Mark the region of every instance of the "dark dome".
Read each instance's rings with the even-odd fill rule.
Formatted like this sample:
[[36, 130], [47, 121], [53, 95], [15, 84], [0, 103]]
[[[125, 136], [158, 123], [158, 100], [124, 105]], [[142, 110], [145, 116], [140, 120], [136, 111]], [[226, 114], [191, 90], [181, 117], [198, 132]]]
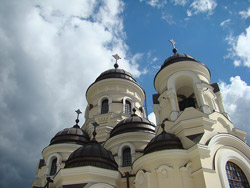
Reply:
[[86, 144], [76, 150], [72, 153], [71, 154], [66, 162], [65, 168], [79, 167], [82, 166], [93, 166], [106, 169], [114, 170], [118, 170], [118, 166], [111, 152], [102, 147], [97, 141], [93, 140]]
[[167, 66], [177, 62], [186, 61], [192, 61], [200, 64], [207, 68], [209, 72], [210, 73], [209, 69], [206, 66], [206, 65], [196, 60], [191, 56], [186, 54], [179, 54], [177, 53], [173, 55], [166, 59], [162, 65], [160, 70], [161, 70]]
[[133, 83], [134, 83], [140, 87], [144, 93], [145, 93], [144, 89], [139, 85], [129, 72], [125, 71], [126, 70], [115, 68], [117, 69], [110, 69], [106, 71], [105, 71], [98, 76], [94, 83], [91, 84], [88, 88], [86, 92], [87, 95], [89, 88], [93, 87], [91, 86], [93, 85], [99, 81], [112, 78], [117, 78], [127, 80], [132, 82]]
[[144, 154], [152, 153], [152, 152], [169, 149], [183, 149], [183, 147], [179, 138], [172, 134], [165, 132], [165, 129], [163, 132], [152, 139], [147, 145], [144, 150]]
[[110, 69], [102, 73], [101, 74], [95, 81], [95, 82], [99, 82], [98, 81], [110, 78], [120, 78], [129, 80], [133, 82], [137, 82], [136, 81], [129, 72], [126, 71], [122, 69]]
[[63, 130], [59, 132], [51, 139], [50, 144], [50, 145], [64, 143], [70, 143], [83, 144], [89, 142], [89, 135], [84, 131], [77, 125], [74, 126], [70, 128], [66, 128]]
[[131, 117], [129, 117], [119, 122], [113, 129], [110, 134], [110, 138], [111, 137], [121, 134], [129, 132], [142, 132], [155, 133], [155, 125], [151, 122], [148, 120], [144, 118], [142, 118], [135, 114], [132, 114]]
[[157, 76], [161, 71], [162, 70], [166, 67], [172, 64], [184, 61], [191, 61], [199, 64], [205, 67], [208, 71], [210, 75], [211, 75], [210, 71], [206, 65], [196, 60], [191, 56], [186, 54], [181, 54], [175, 53], [175, 54], [166, 59], [162, 65], [160, 69], [155, 76], [154, 80], [154, 84]]

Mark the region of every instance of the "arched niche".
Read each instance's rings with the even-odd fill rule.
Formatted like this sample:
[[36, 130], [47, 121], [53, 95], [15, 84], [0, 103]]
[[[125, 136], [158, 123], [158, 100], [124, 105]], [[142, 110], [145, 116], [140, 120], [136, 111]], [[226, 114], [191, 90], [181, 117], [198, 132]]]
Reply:
[[103, 105], [102, 107], [104, 101], [106, 101], [107, 99], [108, 105], [108, 112], [112, 111], [111, 110], [111, 105], [112, 101], [111, 97], [110, 97], [106, 95], [104, 96], [102, 96], [98, 101], [98, 110], [99, 114], [102, 114], [102, 109]]
[[60, 164], [62, 163], [62, 156], [58, 153], [54, 153], [50, 155], [46, 161], [47, 171], [46, 169], [46, 174], [49, 175], [51, 174], [52, 167], [55, 168], [51, 165], [54, 165], [53, 161], [54, 163], [56, 160], [56, 168], [55, 172], [58, 172], [60, 168]]
[[134, 101], [129, 97], [124, 97], [123, 100], [123, 113], [126, 113], [124, 114], [130, 115], [132, 112], [133, 107], [134, 109]]
[[135, 188], [149, 188], [150, 186], [150, 181], [148, 176], [150, 175], [150, 172], [145, 172], [147, 171], [140, 169], [142, 170], [139, 170], [136, 174], [135, 181], [134, 179]]
[[177, 104], [180, 111], [183, 111], [185, 108], [190, 107], [198, 108], [198, 104], [195, 86], [197, 84], [195, 83], [200, 83], [200, 81], [197, 75], [190, 71], [181, 71], [177, 73], [176, 73], [171, 76], [170, 77], [167, 83], [168, 84], [167, 86], [169, 90], [173, 90], [175, 92], [177, 100]]
[[135, 148], [133, 144], [129, 143], [124, 143], [120, 145], [118, 151], [118, 159], [119, 157], [118, 165], [122, 167], [123, 167], [123, 159], [124, 155], [122, 154], [124, 154], [124, 150], [128, 148], [130, 149], [131, 163], [131, 165], [134, 160], [135, 156]]

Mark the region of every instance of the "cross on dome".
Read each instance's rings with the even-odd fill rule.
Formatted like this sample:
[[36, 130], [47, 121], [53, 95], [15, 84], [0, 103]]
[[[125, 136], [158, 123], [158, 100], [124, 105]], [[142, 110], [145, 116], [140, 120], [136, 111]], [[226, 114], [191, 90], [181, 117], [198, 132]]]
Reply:
[[117, 63], [119, 59], [121, 59], [119, 55], [117, 54], [113, 55], [111, 55], [115, 58], [116, 62], [114, 65], [115, 69], [117, 69], [118, 68], [118, 64]]
[[177, 50], [175, 46], [176, 42], [172, 39], [168, 41], [172, 44], [173, 48], [173, 53], [176, 54], [177, 52]]
[[92, 125], [94, 126], [94, 130], [92, 134], [93, 134], [93, 139], [91, 139], [95, 141], [96, 139], [95, 138], [97, 133], [96, 132], [96, 127], [100, 125], [95, 122], [93, 122]]
[[77, 114], [77, 120], [79, 116], [79, 114], [83, 113], [79, 110], [81, 109], [79, 109], [75, 111]]
[[78, 122], [79, 124], [79, 116], [82, 112], [81, 113], [80, 109], [79, 109], [75, 111], [77, 114], [77, 119], [75, 120], [76, 124], [74, 127], [79, 127]]

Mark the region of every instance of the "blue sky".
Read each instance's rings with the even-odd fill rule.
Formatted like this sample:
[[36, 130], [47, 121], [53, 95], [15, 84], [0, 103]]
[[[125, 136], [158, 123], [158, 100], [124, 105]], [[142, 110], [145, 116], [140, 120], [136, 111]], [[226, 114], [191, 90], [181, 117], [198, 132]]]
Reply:
[[[186, 53], [207, 65], [211, 72], [211, 82], [218, 82], [224, 99], [224, 105], [235, 126], [248, 132], [248, 144], [250, 140], [250, 122], [248, 117], [250, 110], [250, 0], [244, 0], [140, 0], [129, 0], [125, 1], [117, 0], [96, 1], [92, 0], [76, 0], [72, 1], [64, 0], [24, 0], [18, 1], [0, 0], [1, 4], [0, 11], [0, 139], [0, 188], [17, 187], [30, 187], [31, 183], [35, 176], [36, 165], [41, 156], [42, 149], [49, 144], [50, 139], [59, 131], [74, 124], [75, 116], [75, 110], [79, 108], [84, 111], [86, 107], [85, 92], [88, 87], [100, 73], [113, 67], [114, 61], [112, 55], [118, 53], [122, 59], [119, 62], [120, 67], [131, 73], [146, 91], [148, 111], [152, 119], [152, 96], [155, 92], [153, 85], [154, 76], [166, 58], [172, 55], [172, 47], [168, 40], [174, 38], [179, 53]], [[83, 122], [85, 117], [81, 116], [79, 121]]]

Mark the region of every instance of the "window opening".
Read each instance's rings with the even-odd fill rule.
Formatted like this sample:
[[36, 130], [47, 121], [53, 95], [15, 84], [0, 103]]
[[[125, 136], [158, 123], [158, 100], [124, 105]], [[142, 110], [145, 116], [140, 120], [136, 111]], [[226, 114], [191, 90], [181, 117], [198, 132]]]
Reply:
[[57, 168], [57, 158], [53, 159], [51, 166], [50, 174], [51, 176], [56, 174]]
[[123, 152], [122, 156], [123, 160], [122, 166], [124, 167], [129, 166], [131, 166], [132, 163], [131, 150], [130, 148], [125, 148], [123, 151]]
[[108, 99], [106, 99], [102, 101], [101, 110], [101, 114], [103, 114], [108, 113], [109, 109]]
[[226, 171], [229, 184], [230, 188], [248, 188], [250, 187], [247, 179], [245, 175], [241, 169], [235, 164], [231, 162], [227, 162], [226, 167]]
[[180, 99], [178, 103], [179, 103], [179, 107], [180, 111], [183, 111], [185, 108], [192, 107], [196, 108], [196, 101], [194, 97], [193, 99], [194, 95], [193, 93], [192, 95], [191, 95], [188, 97], [187, 97], [183, 95], [178, 95], [179, 100]]
[[125, 114], [131, 114], [131, 103], [130, 102], [126, 100], [125, 105]]

